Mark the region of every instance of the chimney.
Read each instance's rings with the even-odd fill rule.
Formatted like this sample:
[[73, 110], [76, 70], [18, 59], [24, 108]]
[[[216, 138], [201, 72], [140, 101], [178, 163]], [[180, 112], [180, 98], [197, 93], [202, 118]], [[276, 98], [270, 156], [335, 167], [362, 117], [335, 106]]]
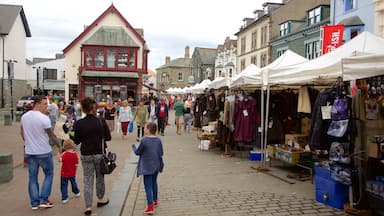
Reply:
[[191, 58], [190, 57], [190, 50], [189, 46], [186, 46], [185, 49], [185, 54], [184, 58], [187, 59]]
[[170, 64], [171, 59], [170, 56], [166, 56], [165, 60], [165, 64]]

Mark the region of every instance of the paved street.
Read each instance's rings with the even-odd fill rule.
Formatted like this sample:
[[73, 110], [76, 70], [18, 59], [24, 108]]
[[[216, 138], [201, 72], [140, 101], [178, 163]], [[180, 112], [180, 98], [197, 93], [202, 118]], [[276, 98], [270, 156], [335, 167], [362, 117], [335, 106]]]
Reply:
[[[180, 215], [264, 215], [343, 215], [342, 211], [336, 210], [318, 203], [314, 199], [314, 185], [309, 181], [302, 182], [290, 179], [296, 184], [288, 184], [278, 179], [252, 169], [251, 166], [258, 166], [258, 162], [250, 161], [245, 157], [224, 157], [218, 149], [207, 151], [201, 151], [197, 148], [198, 144], [195, 131], [189, 134], [177, 135], [175, 131], [175, 125], [167, 126], [165, 137], [161, 137], [163, 141], [165, 153], [165, 170], [159, 177], [159, 206], [156, 210], [155, 215], [173, 216]], [[12, 126], [6, 126], [0, 125], [1, 146], [2, 152], [12, 152], [14, 156], [14, 177], [11, 182], [0, 184], [0, 197], [8, 197], [0, 203], [3, 215], [11, 216], [28, 215], [83, 215], [84, 205], [83, 197], [77, 198], [71, 196], [68, 204], [62, 204], [60, 199], [59, 178], [60, 163], [55, 160], [55, 177], [51, 199], [56, 205], [53, 209], [32, 211], [29, 205], [27, 182], [27, 169], [22, 166], [22, 144], [19, 134], [20, 123], [14, 122]], [[118, 154], [118, 168], [112, 175], [106, 176], [107, 193], [112, 199], [114, 190], [119, 179], [129, 183], [131, 179], [121, 179], [125, 176], [122, 171], [130, 162], [128, 157], [131, 152], [130, 147], [135, 138], [132, 134], [127, 139], [122, 140], [119, 133], [114, 132], [110, 148]], [[121, 201], [126, 204], [120, 207], [124, 216], [141, 215], [146, 205], [142, 179], [134, 177], [127, 197], [123, 196]], [[288, 172], [272, 166], [270, 173], [285, 178]], [[81, 189], [83, 188], [81, 164], [79, 167], [77, 179]], [[94, 208], [93, 215], [101, 215], [100, 209]], [[59, 128], [57, 132], [60, 137], [64, 136]], [[108, 208], [113, 209], [115, 203], [111, 203]], [[107, 210], [103, 215], [110, 215]]]
[[[278, 179], [252, 169], [251, 166], [258, 166], [257, 162], [250, 161], [246, 158], [234, 157], [227, 158], [221, 155], [222, 151], [217, 150], [203, 151], [198, 150], [198, 142], [195, 131], [190, 134], [176, 135], [175, 126], [169, 126], [166, 130], [166, 135], [162, 138], [165, 151], [165, 165], [164, 172], [159, 175], [159, 207], [155, 210], [155, 215], [173, 216], [180, 215], [237, 215], [313, 215], [343, 215], [343, 212], [328, 207], [314, 200], [314, 185], [309, 181], [302, 182], [290, 179], [296, 184], [288, 184]], [[137, 215], [143, 215], [143, 211], [146, 205], [146, 201], [142, 178], [134, 178], [123, 213], [124, 216]], [[272, 167], [270, 172], [283, 178], [288, 174], [283, 170]]]

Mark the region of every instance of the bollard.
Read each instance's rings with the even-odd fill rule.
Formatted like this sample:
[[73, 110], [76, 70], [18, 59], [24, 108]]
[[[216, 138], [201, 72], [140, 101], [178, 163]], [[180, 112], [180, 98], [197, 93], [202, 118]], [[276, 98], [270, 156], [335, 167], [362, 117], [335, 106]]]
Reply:
[[0, 153], [0, 183], [3, 183], [11, 181], [13, 177], [13, 158], [11, 153]]
[[22, 113], [18, 112], [15, 113], [15, 118], [16, 122], [20, 122], [21, 121], [21, 117]]
[[11, 126], [12, 124], [11, 115], [9, 114], [4, 114], [4, 125], [7, 126]]

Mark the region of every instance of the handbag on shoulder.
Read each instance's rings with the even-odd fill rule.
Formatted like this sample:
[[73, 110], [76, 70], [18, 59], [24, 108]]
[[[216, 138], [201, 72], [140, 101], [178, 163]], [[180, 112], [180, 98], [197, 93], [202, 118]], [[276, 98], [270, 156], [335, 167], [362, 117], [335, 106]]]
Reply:
[[113, 153], [109, 151], [105, 148], [104, 132], [104, 128], [101, 119], [99, 119], [100, 122], [103, 129], [102, 138], [102, 144], [103, 158], [100, 162], [100, 170], [102, 174], [111, 174], [116, 167], [116, 161], [117, 157], [116, 153]]

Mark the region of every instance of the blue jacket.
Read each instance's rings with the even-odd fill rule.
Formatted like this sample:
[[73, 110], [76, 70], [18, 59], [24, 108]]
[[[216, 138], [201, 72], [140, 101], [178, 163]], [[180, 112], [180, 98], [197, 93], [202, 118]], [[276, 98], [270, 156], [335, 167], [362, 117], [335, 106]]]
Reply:
[[133, 143], [132, 147], [135, 154], [140, 156], [139, 159], [137, 169], [137, 176], [144, 175], [152, 175], [158, 172], [162, 172], [164, 164], [162, 159], [163, 153], [163, 148], [162, 143], [160, 138], [156, 137], [144, 137], [141, 141], [139, 146], [137, 148]]
[[[159, 118], [160, 118], [160, 106], [161, 106], [159, 102], [156, 106], [156, 117]], [[168, 104], [164, 103], [165, 108], [164, 113], [165, 111], [164, 116], [164, 118], [167, 119], [168, 115], [168, 110], [169, 110], [167, 105]]]

